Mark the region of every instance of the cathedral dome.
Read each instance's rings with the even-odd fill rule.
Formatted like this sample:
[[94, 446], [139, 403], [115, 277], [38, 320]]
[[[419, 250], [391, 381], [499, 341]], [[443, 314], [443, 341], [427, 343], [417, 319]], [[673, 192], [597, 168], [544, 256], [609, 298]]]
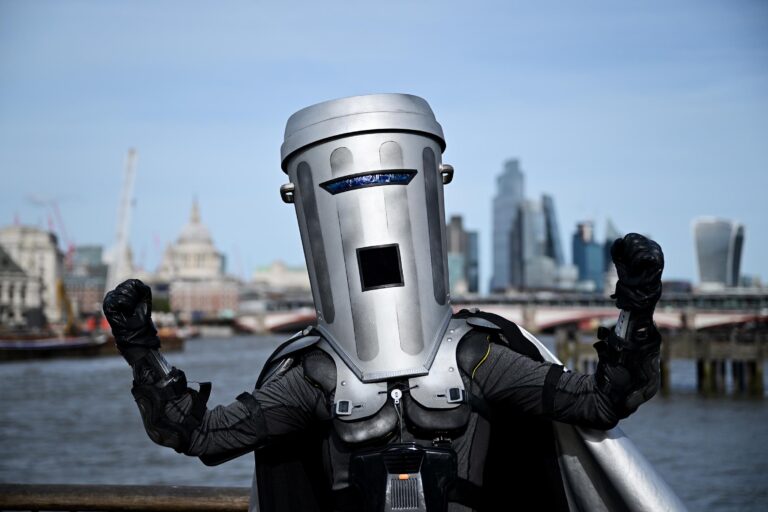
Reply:
[[192, 207], [189, 223], [183, 228], [179, 236], [178, 241], [179, 244], [194, 243], [212, 245], [212, 238], [207, 228], [201, 223], [199, 209], [197, 201], [194, 201]]
[[158, 273], [159, 279], [171, 281], [178, 279], [202, 280], [211, 279], [218, 279], [224, 275], [224, 256], [215, 249], [209, 230], [201, 222], [198, 204], [196, 199], [193, 203], [189, 222], [182, 230], [176, 242], [166, 248]]

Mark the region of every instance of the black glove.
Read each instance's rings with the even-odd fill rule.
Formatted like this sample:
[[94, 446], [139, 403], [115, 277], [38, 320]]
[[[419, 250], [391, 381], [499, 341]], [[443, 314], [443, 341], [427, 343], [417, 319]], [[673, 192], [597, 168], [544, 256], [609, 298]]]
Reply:
[[611, 256], [616, 267], [619, 279], [613, 296], [616, 300], [617, 307], [623, 310], [634, 312], [645, 312], [652, 313], [661, 295], [662, 288], [661, 277], [664, 265], [664, 257], [661, 248], [656, 242], [636, 233], [631, 233], [622, 238], [615, 240], [611, 248]]
[[600, 358], [595, 376], [598, 388], [609, 400], [620, 418], [625, 418], [656, 393], [659, 387], [659, 358], [661, 338], [653, 322], [653, 312], [662, 292], [661, 277], [664, 265], [664, 259], [661, 247], [655, 242], [637, 233], [630, 233], [623, 238], [615, 240], [611, 248], [611, 255], [619, 277], [614, 296], [617, 307], [629, 313], [623, 338], [615, 330], [602, 327], [598, 330], [599, 343], [594, 344]]
[[147, 349], [156, 349], [160, 347], [160, 341], [151, 318], [151, 289], [141, 281], [136, 279], [131, 279], [123, 282], [105, 296], [103, 303], [103, 312], [109, 323], [118, 348], [125, 355], [126, 351], [134, 348]]

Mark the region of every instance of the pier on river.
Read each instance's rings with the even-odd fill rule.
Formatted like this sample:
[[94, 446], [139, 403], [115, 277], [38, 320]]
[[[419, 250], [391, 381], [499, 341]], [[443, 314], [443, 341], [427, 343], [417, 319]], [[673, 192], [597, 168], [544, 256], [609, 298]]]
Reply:
[[[686, 359], [696, 361], [697, 390], [706, 395], [724, 393], [730, 389], [736, 394], [744, 394], [754, 396], [763, 396], [765, 392], [764, 386], [763, 365], [768, 344], [768, 333], [766, 329], [758, 330], [747, 330], [736, 328], [701, 331], [688, 330], [673, 332], [662, 332], [661, 373], [661, 392], [670, 391], [671, 371], [670, 361], [674, 359]], [[593, 372], [597, 363], [597, 355], [592, 345], [596, 341], [593, 337], [567, 329], [558, 329], [555, 333], [555, 344], [557, 356], [565, 366], [583, 372]]]
[[[664, 294], [656, 310], [654, 319], [662, 335], [662, 392], [670, 389], [671, 359], [696, 360], [698, 390], [703, 394], [717, 394], [731, 390], [736, 394], [764, 396], [763, 362], [768, 353], [768, 292], [725, 291], [721, 293], [693, 294]], [[615, 324], [619, 314], [611, 298], [594, 295], [557, 292], [533, 292], [510, 296], [458, 297], [453, 299], [455, 310], [476, 308], [505, 317], [533, 333], [554, 335], [556, 355], [568, 368], [589, 372], [597, 365], [597, 354], [592, 346], [596, 341], [596, 329], [601, 325], [609, 327]], [[256, 332], [295, 331], [315, 321], [315, 313], [311, 301], [283, 303], [275, 302], [259, 316], [247, 319]]]
[[[703, 394], [720, 394], [730, 390], [737, 394], [763, 396], [765, 392], [763, 363], [767, 355], [768, 333], [768, 294], [747, 294], [730, 293], [701, 295], [683, 294], [663, 297], [654, 314], [654, 319], [662, 335], [661, 367], [662, 371], [662, 393], [670, 389], [671, 360], [684, 359], [696, 361], [697, 389]], [[554, 333], [556, 354], [567, 367], [586, 372], [594, 371], [598, 356], [592, 346], [597, 340], [595, 334], [598, 326], [614, 326], [619, 313], [609, 298], [555, 296], [536, 296], [500, 301], [483, 300], [470, 305], [507, 317], [534, 333]]]

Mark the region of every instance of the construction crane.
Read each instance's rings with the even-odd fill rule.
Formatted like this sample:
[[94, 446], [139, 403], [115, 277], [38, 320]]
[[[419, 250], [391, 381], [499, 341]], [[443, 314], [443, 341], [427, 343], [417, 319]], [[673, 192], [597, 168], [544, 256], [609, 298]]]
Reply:
[[64, 261], [66, 270], [71, 271], [75, 246], [74, 240], [69, 237], [64, 220], [59, 207], [59, 201], [57, 197], [47, 198], [36, 195], [27, 195], [27, 201], [32, 204], [39, 207], [45, 208], [50, 210], [49, 217], [49, 230], [58, 235], [59, 240], [61, 240], [66, 248]]
[[135, 148], [129, 148], [126, 158], [123, 183], [118, 211], [115, 244], [112, 249], [108, 268], [106, 292], [112, 289], [119, 283], [130, 276], [132, 272], [129, 242], [129, 236], [133, 203], [133, 190], [135, 178], [137, 154]]
[[[60, 210], [57, 198], [46, 198], [35, 195], [30, 195], [26, 198], [31, 204], [48, 209], [53, 213], [52, 217], [49, 213], [49, 230], [53, 233], [57, 234], [59, 239], [63, 242], [66, 247], [64, 262], [65, 271], [70, 272], [72, 269], [75, 245], [73, 240], [68, 236], [63, 217]], [[77, 334], [76, 318], [73, 310], [72, 303], [67, 292], [62, 275], [57, 275], [55, 284], [57, 307], [64, 322], [63, 329], [64, 336], [72, 336]]]

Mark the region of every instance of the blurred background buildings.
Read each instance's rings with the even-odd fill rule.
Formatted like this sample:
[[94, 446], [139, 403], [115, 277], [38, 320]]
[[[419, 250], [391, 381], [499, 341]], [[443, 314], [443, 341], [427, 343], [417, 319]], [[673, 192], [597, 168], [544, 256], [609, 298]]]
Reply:
[[452, 296], [459, 296], [476, 295], [479, 291], [479, 241], [477, 232], [465, 230], [462, 215], [451, 215], [446, 227], [448, 268], [450, 292]]
[[[89, 318], [98, 318], [110, 274], [139, 278], [152, 285], [156, 311], [170, 313], [174, 322], [193, 323], [226, 320], [279, 307], [304, 308], [311, 306], [311, 294], [306, 267], [277, 261], [257, 268], [248, 279], [228, 273], [226, 255], [216, 247], [210, 229], [203, 223], [199, 203], [193, 199], [188, 219], [175, 241], [167, 245], [157, 270], [139, 269], [133, 263], [132, 248], [126, 243], [119, 250], [120, 240], [129, 240], [132, 178], [135, 152], [129, 155], [124, 191], [119, 214], [117, 244], [108, 250], [98, 245], [61, 247], [54, 222], [49, 230], [17, 224], [0, 228], [0, 320], [4, 329], [42, 329], [48, 324], [72, 325]], [[538, 292], [608, 296], [614, 291], [617, 275], [609, 253], [612, 242], [623, 235], [608, 218], [601, 238], [597, 232], [594, 219], [579, 221], [572, 230], [570, 263], [563, 248], [554, 196], [544, 194], [538, 199], [525, 198], [525, 177], [518, 158], [505, 161], [496, 181], [496, 192], [492, 202], [492, 272], [489, 292], [496, 296], [515, 296], [522, 293]], [[745, 235], [744, 225], [732, 220], [701, 216], [693, 221], [693, 241], [697, 258], [698, 283], [672, 279], [664, 284], [668, 293], [703, 293], [762, 288], [760, 278], [740, 274]], [[481, 241], [477, 230], [467, 229], [462, 215], [454, 214], [448, 217], [446, 228], [450, 290], [455, 300], [465, 300], [480, 296]]]

